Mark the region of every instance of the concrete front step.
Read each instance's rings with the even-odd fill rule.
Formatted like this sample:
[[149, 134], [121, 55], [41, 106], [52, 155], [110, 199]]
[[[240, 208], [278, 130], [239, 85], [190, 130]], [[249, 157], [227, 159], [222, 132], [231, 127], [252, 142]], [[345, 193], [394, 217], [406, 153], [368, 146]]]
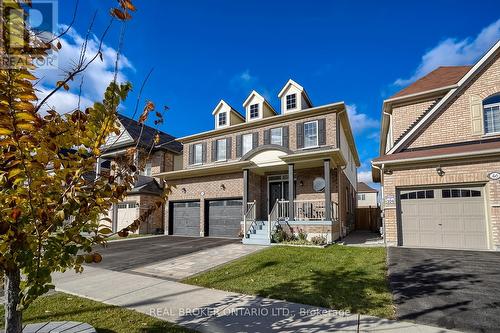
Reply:
[[242, 243], [246, 245], [270, 245], [271, 242], [270, 242], [269, 238], [243, 238]]
[[242, 242], [244, 243], [242, 244], [264, 245], [269, 245], [270, 243], [267, 224], [268, 224], [268, 221], [256, 221], [252, 229], [248, 234], [248, 237], [244, 237]]

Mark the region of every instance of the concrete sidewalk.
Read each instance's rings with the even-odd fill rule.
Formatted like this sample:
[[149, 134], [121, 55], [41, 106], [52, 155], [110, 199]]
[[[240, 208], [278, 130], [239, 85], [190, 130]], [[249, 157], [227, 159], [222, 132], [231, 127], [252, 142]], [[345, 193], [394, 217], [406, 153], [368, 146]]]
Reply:
[[324, 332], [452, 332], [444, 329], [404, 322], [392, 321], [375, 317], [346, 314], [328, 309], [210, 289], [182, 284], [151, 277], [90, 267], [86, 267], [82, 275], [71, 272], [54, 275], [56, 290], [88, 298], [109, 304], [128, 308], [202, 332]]

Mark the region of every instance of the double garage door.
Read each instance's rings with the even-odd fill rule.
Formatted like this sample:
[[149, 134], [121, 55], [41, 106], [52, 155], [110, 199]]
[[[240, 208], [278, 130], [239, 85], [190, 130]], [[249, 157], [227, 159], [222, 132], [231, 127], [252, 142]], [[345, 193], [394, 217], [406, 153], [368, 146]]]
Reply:
[[[234, 238], [238, 237], [242, 215], [242, 199], [226, 199], [224, 200], [207, 200], [205, 203], [206, 208], [205, 213], [205, 224], [204, 231], [206, 236], [217, 237], [229, 237]], [[188, 202], [177, 202], [171, 203], [170, 229], [173, 235], [192, 236], [200, 236], [200, 221], [201, 213], [199, 201], [192, 201]]]
[[399, 197], [400, 207], [399, 213], [400, 225], [400, 245], [416, 247], [463, 249], [487, 249], [488, 243], [484, 193], [484, 187], [451, 187], [449, 188], [440, 188], [418, 189], [400, 191]]

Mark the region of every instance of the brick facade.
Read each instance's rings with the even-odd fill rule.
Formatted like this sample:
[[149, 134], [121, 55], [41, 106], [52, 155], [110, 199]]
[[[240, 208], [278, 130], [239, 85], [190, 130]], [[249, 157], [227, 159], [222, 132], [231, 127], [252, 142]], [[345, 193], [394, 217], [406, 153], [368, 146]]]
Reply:
[[[493, 158], [463, 159], [458, 162], [453, 162], [443, 159], [425, 163], [407, 165], [386, 163], [384, 167], [390, 170], [393, 174], [382, 174], [383, 194], [382, 204], [385, 229], [385, 237], [388, 245], [397, 245], [398, 238], [396, 202], [388, 203], [387, 198], [396, 198], [397, 190], [403, 188], [443, 186], [465, 186], [469, 185], [484, 186], [486, 214], [488, 229], [488, 248], [500, 250], [500, 182], [490, 180], [487, 176], [491, 171], [500, 172], [500, 157]], [[496, 55], [463, 89], [461, 93], [447, 103], [442, 111], [428, 124], [421, 130], [412, 142], [405, 144], [403, 151], [416, 148], [421, 149], [438, 145], [445, 145], [500, 137], [499, 134], [485, 136], [484, 129], [479, 133], [473, 131], [473, 114], [471, 110], [471, 100], [483, 100], [492, 95], [500, 92], [500, 55]], [[411, 125], [411, 119], [415, 119], [433, 101], [423, 101], [410, 105], [393, 107], [392, 131], [395, 139]], [[445, 171], [444, 176], [439, 176], [435, 169], [439, 166]]]
[[392, 127], [393, 133], [393, 139], [396, 140], [402, 135], [404, 131], [408, 129], [435, 101], [435, 99], [428, 100], [411, 104], [406, 104], [398, 105], [393, 107], [393, 122]]
[[[489, 180], [487, 176], [492, 171], [500, 171], [500, 162], [496, 161], [486, 162], [478, 161], [474, 162], [451, 163], [435, 163], [424, 167], [418, 166], [401, 170], [393, 170], [393, 175], [383, 175], [384, 197], [392, 196], [396, 198], [396, 190], [399, 188], [406, 188], [418, 186], [427, 186], [470, 185], [474, 185], [485, 186], [486, 213], [489, 221], [489, 248], [494, 249], [500, 249], [500, 182]], [[397, 245], [397, 226], [396, 205], [392, 204], [384, 203], [384, 210], [385, 232], [388, 245]], [[445, 173], [444, 176], [439, 176], [435, 170], [439, 164]]]
[[[205, 203], [209, 200], [218, 199], [243, 198], [243, 172], [233, 173], [168, 181], [167, 185], [172, 187], [172, 192], [168, 198], [168, 202], [186, 201], [195, 200], [200, 202], [200, 236], [204, 236], [205, 224]], [[338, 169], [331, 169], [331, 200], [338, 204], [338, 208], [331, 208], [338, 209], [340, 221], [345, 230], [350, 230], [346, 225], [354, 218], [356, 190], [350, 183], [344, 173], [340, 170], [341, 178], [341, 198], [340, 203], [338, 194], [339, 184], [337, 180]], [[260, 175], [250, 171], [249, 176], [248, 200], [257, 202], [256, 214], [258, 219], [267, 220], [268, 216], [268, 176], [286, 174], [286, 171], [270, 173]], [[313, 190], [312, 184], [315, 177], [324, 177], [324, 168], [295, 169], [296, 195], [296, 200], [324, 200], [324, 193], [318, 193]], [[165, 229], [168, 233], [169, 205], [165, 205]], [[340, 235], [339, 226], [335, 225], [333, 229], [335, 239]], [[347, 208], [346, 197], [346, 192], [352, 201], [351, 206], [351, 211]], [[312, 221], [308, 226], [311, 233], [317, 232]], [[320, 226], [322, 232], [326, 229], [328, 233], [332, 232], [331, 226]], [[308, 225], [300, 225], [304, 227]]]
[[408, 147], [413, 148], [477, 140], [482, 138], [483, 134], [473, 134], [472, 129], [472, 116], [470, 104], [471, 96], [477, 96], [483, 99], [493, 94], [500, 92], [500, 55], [498, 55], [489, 66], [485, 67], [457, 98], [454, 99], [451, 103]]
[[232, 138], [231, 156], [227, 160], [236, 160], [236, 137], [240, 135], [254, 133], [259, 133], [259, 146], [264, 145], [264, 132], [265, 130], [278, 127], [289, 126], [289, 149], [293, 151], [298, 151], [296, 139], [297, 135], [296, 130], [297, 123], [299, 123], [321, 119], [326, 119], [326, 146], [336, 146], [336, 120], [337, 116], [336, 113], [327, 113], [329, 114], [320, 115], [287, 121], [255, 127], [248, 129], [243, 128], [230, 133], [215, 135], [207, 139], [185, 142], [185, 148], [183, 154], [183, 164], [185, 168], [189, 168], [189, 144], [206, 143], [207, 149], [207, 163], [203, 165], [213, 164], [210, 160], [212, 152], [212, 147], [211, 143], [219, 139]]

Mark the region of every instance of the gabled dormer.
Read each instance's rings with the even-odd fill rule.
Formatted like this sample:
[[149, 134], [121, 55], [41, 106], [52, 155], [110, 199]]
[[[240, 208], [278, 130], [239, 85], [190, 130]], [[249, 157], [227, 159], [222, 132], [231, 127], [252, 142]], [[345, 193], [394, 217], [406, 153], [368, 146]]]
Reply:
[[278, 95], [281, 101], [281, 110], [282, 114], [295, 111], [306, 109], [312, 107], [312, 103], [309, 98], [304, 88], [300, 85], [291, 79], [290, 78]]
[[215, 123], [215, 128], [217, 129], [241, 123], [245, 121], [244, 117], [227, 103], [222, 99], [217, 105], [213, 112]]
[[277, 114], [270, 104], [266, 100], [266, 99], [259, 94], [254, 90], [253, 90], [245, 101], [244, 100], [243, 107], [245, 108], [246, 118], [247, 122], [253, 121], [273, 116]]

